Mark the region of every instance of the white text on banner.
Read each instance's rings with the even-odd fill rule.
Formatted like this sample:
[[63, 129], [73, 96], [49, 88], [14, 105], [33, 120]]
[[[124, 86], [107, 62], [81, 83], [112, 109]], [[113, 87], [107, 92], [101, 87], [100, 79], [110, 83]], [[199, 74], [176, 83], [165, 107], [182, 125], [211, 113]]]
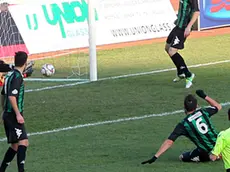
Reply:
[[[28, 49], [31, 54], [37, 53], [54, 51], [73, 48], [79, 48], [88, 46], [88, 27], [87, 23], [88, 17], [88, 4], [86, 0], [74, 0], [70, 1], [60, 0], [47, 0], [46, 2], [42, 1], [39, 3], [31, 3], [11, 6], [10, 11]], [[173, 22], [175, 21], [176, 17], [175, 13], [169, 0], [97, 0], [95, 11], [95, 16], [97, 32], [97, 45], [126, 42], [163, 37], [167, 36], [174, 26]]]

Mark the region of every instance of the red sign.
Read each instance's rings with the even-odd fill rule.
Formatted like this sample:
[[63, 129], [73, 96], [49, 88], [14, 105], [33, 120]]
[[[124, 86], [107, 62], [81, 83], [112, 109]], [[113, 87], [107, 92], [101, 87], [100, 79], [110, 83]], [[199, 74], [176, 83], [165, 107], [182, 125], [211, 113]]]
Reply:
[[211, 10], [212, 13], [219, 12], [220, 10], [224, 9], [228, 11], [230, 11], [230, 0], [211, 0], [212, 5]]

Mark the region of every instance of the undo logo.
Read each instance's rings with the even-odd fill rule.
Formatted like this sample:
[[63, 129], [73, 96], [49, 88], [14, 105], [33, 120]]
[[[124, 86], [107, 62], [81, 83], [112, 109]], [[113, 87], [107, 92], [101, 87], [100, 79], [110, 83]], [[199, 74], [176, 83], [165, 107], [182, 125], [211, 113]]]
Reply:
[[[66, 36], [65, 23], [68, 24], [79, 23], [84, 22], [88, 20], [88, 5], [85, 0], [74, 0], [76, 1], [72, 1], [62, 2], [61, 5], [55, 3], [47, 5], [43, 5], [41, 6], [43, 13], [43, 15], [47, 23], [54, 26], [59, 26], [61, 34], [63, 38], [64, 38], [68, 37]], [[38, 30], [39, 28], [39, 20], [37, 16], [37, 14], [30, 14], [32, 15], [27, 14], [26, 17], [28, 28], [31, 30]], [[95, 11], [95, 20], [98, 20], [98, 16], [96, 8]], [[80, 11], [80, 15], [76, 13], [76, 10]]]

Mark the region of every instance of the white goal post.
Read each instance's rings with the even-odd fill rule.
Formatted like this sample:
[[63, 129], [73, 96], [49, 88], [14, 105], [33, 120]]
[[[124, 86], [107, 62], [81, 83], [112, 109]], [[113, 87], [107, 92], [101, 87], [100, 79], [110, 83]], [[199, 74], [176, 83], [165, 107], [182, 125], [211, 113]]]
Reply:
[[96, 41], [96, 30], [95, 13], [95, 0], [88, 0], [88, 18], [89, 42], [89, 53], [90, 61], [89, 59], [90, 67], [90, 81], [97, 81], [97, 58]]

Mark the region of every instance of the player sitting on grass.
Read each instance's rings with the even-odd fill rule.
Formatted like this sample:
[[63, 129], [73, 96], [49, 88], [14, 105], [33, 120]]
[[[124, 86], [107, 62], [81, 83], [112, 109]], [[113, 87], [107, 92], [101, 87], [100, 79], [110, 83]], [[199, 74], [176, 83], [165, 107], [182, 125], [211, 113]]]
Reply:
[[211, 98], [204, 93], [203, 90], [197, 90], [196, 93], [197, 95], [207, 101], [211, 107], [207, 108], [201, 108], [197, 109], [198, 105], [197, 100], [193, 95], [189, 95], [185, 97], [184, 102], [184, 106], [186, 117], [176, 126], [174, 130], [168, 138], [162, 145], [156, 154], [150, 159], [146, 161], [142, 162], [142, 164], [150, 163], [150, 164], [157, 160], [160, 156], [172, 146], [174, 142], [178, 137], [183, 135], [190, 139], [196, 146], [197, 148], [189, 152], [182, 153], [179, 157], [181, 161], [188, 162], [204, 162], [209, 161], [209, 153], [211, 152], [215, 145], [217, 137], [217, 133], [212, 124], [210, 120], [210, 117], [218, 112], [222, 108], [221, 105]]
[[[226, 171], [226, 172], [230, 172], [230, 128], [226, 129], [228, 130], [222, 131], [220, 132], [217, 138], [217, 140], [215, 146], [210, 155], [210, 159], [213, 161], [215, 161], [220, 156], [222, 157]], [[228, 115], [230, 118], [230, 108], [228, 111]]]
[[[0, 86], [3, 86], [4, 82], [4, 75], [10, 71], [14, 69], [14, 65], [10, 64], [6, 64], [4, 61], [0, 60]], [[26, 66], [25, 70], [23, 72], [23, 77], [25, 78], [31, 76], [33, 72], [34, 61], [30, 61]]]

